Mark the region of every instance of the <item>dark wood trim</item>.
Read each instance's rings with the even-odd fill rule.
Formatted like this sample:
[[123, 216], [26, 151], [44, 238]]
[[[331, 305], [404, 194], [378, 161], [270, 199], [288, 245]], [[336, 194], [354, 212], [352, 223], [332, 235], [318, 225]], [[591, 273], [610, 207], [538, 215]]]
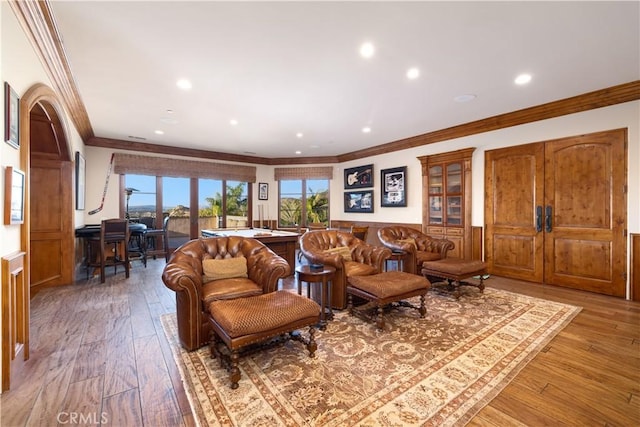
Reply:
[[630, 233], [630, 272], [631, 294], [630, 299], [634, 301], [640, 301], [640, 234], [636, 233]]
[[314, 157], [267, 158], [191, 149], [179, 148], [161, 145], [94, 137], [84, 143], [88, 145], [109, 148], [167, 154], [268, 165], [334, 164], [416, 147], [528, 123], [636, 100], [640, 99], [640, 80], [584, 94], [472, 122], [396, 141], [357, 151], [336, 156]]
[[471, 226], [471, 260], [483, 260], [483, 227], [479, 226]]
[[79, 134], [87, 145], [138, 151], [160, 153], [270, 165], [295, 165], [317, 163], [339, 163], [411, 148], [509, 127], [640, 99], [640, 80], [630, 82], [560, 100], [555, 101], [431, 132], [336, 156], [318, 157], [267, 158], [220, 153], [201, 150], [183, 149], [161, 145], [100, 138], [95, 138], [86, 110], [81, 99], [66, 57], [52, 12], [47, 2], [26, 0], [8, 2], [36, 47], [36, 51], [42, 60], [56, 90], [60, 95]]
[[61, 99], [77, 130], [83, 141], [89, 140], [94, 134], [86, 109], [82, 101], [70, 68], [53, 15], [48, 2], [43, 1], [25, 0], [8, 2], [27, 35], [31, 40], [38, 55], [43, 62], [45, 71], [49, 77], [56, 92]]
[[591, 92], [568, 98], [539, 105], [463, 124], [384, 144], [367, 149], [344, 154], [339, 156], [339, 161], [342, 162], [416, 147], [467, 136], [515, 126], [589, 110], [632, 101], [640, 99], [640, 80], [631, 82]]

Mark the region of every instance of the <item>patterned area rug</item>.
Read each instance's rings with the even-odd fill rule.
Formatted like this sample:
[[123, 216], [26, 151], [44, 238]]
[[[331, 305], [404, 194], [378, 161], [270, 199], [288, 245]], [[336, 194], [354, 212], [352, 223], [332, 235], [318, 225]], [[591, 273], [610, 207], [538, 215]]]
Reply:
[[243, 426], [363, 426], [464, 425], [511, 381], [517, 374], [581, 309], [576, 307], [488, 288], [483, 293], [469, 292], [456, 301], [450, 297], [431, 293], [427, 297], [428, 316], [421, 320], [417, 311], [406, 308], [392, 309], [386, 316], [385, 330], [379, 333], [373, 324], [349, 315], [346, 311], [337, 313], [326, 329], [316, 334], [318, 348], [315, 358], [310, 358], [301, 343], [294, 341], [240, 358], [241, 378], [238, 389], [231, 390], [227, 371], [214, 359], [210, 359], [208, 346], [190, 353], [183, 350], [178, 343], [175, 315], [164, 315], [161, 320], [178, 364], [195, 417], [202, 426], [236, 425]]

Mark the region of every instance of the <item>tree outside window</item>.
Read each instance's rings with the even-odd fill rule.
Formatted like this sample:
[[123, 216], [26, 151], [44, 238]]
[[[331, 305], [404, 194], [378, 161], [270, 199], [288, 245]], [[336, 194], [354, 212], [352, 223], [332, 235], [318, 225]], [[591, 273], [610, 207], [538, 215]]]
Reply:
[[305, 227], [310, 223], [323, 223], [328, 224], [329, 218], [329, 180], [325, 179], [304, 180], [279, 180], [279, 227], [288, 228], [293, 228], [298, 226]]

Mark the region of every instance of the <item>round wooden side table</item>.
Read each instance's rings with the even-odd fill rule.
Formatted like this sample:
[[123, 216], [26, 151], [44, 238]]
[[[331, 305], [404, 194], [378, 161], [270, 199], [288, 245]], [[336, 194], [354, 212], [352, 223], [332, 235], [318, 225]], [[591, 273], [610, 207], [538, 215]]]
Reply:
[[321, 308], [320, 325], [322, 329], [326, 328], [327, 320], [333, 320], [332, 303], [332, 289], [331, 282], [334, 278], [336, 270], [335, 267], [324, 265], [318, 268], [311, 268], [310, 265], [298, 265], [295, 270], [297, 275], [298, 294], [301, 295], [302, 291], [302, 282], [308, 282], [307, 291], [307, 297], [310, 298], [310, 288], [312, 283], [321, 283], [320, 296], [320, 304]]
[[395, 262], [396, 266], [395, 271], [404, 271], [404, 265], [405, 259], [407, 252], [400, 250], [393, 250], [391, 257], [385, 260], [385, 271], [392, 271], [389, 267], [389, 262]]

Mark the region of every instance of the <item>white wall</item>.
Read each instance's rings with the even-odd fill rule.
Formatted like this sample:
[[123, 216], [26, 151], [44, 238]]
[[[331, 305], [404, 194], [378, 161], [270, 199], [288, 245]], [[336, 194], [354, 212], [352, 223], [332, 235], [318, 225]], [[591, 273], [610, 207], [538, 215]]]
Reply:
[[[631, 233], [640, 233], [640, 142], [640, 100], [617, 105], [485, 133], [447, 141], [378, 156], [365, 158], [337, 165], [334, 171], [334, 179], [331, 185], [331, 220], [342, 220], [421, 223], [422, 219], [422, 209], [421, 166], [417, 157], [472, 147], [476, 147], [472, 160], [472, 226], [484, 226], [484, 152], [488, 150], [613, 129], [628, 128], [628, 228]], [[374, 200], [375, 206], [373, 214], [362, 214], [344, 213], [342, 200], [343, 186], [343, 169], [374, 163]], [[380, 170], [400, 166], [408, 166], [407, 199], [409, 205], [405, 208], [380, 208]]]
[[[6, 80], [21, 98], [29, 88], [38, 83], [44, 84], [53, 89], [51, 82], [46, 73], [44, 68], [6, 0], [0, 3], [0, 81], [3, 85]], [[0, 257], [21, 250], [20, 233], [20, 225], [4, 225], [3, 220], [0, 226]], [[20, 162], [20, 151], [0, 141], [1, 188], [4, 195], [4, 173], [6, 166], [23, 169]], [[65, 128], [72, 153], [77, 151], [84, 152], [84, 146], [78, 133], [68, 117], [61, 117]], [[82, 211], [75, 211], [75, 223], [78, 224], [82, 219]], [[4, 197], [0, 197], [0, 216], [4, 216]], [[0, 120], [0, 133], [4, 141], [4, 120]], [[0, 106], [0, 117], [4, 117], [4, 101]], [[5, 94], [2, 90], [2, 100]], [[0, 319], [2, 309], [0, 306]]]
[[[628, 229], [630, 233], [640, 233], [640, 124], [640, 101], [626, 103], [509, 128], [366, 158], [334, 165], [333, 176], [330, 187], [331, 208], [329, 217], [334, 220], [377, 222], [422, 223], [422, 182], [421, 165], [417, 157], [472, 147], [476, 147], [472, 159], [472, 226], [484, 226], [484, 152], [488, 150], [607, 130], [622, 128], [628, 128]], [[83, 220], [87, 223], [96, 223], [103, 217], [114, 217], [118, 215], [118, 175], [112, 173], [103, 211], [92, 217], [86, 213], [99, 206], [111, 154], [114, 150], [87, 146], [85, 152], [87, 163], [87, 184], [86, 207]], [[368, 164], [374, 164], [374, 213], [345, 213], [343, 203], [344, 183], [344, 169]], [[380, 169], [407, 166], [407, 207], [380, 207]], [[254, 187], [253, 217], [258, 219], [258, 206], [263, 206], [265, 218], [275, 220], [277, 216], [277, 183], [274, 179], [274, 168], [279, 166], [257, 165], [257, 181], [269, 183], [269, 198], [266, 202], [257, 200], [257, 182]], [[327, 165], [305, 165], [301, 167], [323, 166]]]

